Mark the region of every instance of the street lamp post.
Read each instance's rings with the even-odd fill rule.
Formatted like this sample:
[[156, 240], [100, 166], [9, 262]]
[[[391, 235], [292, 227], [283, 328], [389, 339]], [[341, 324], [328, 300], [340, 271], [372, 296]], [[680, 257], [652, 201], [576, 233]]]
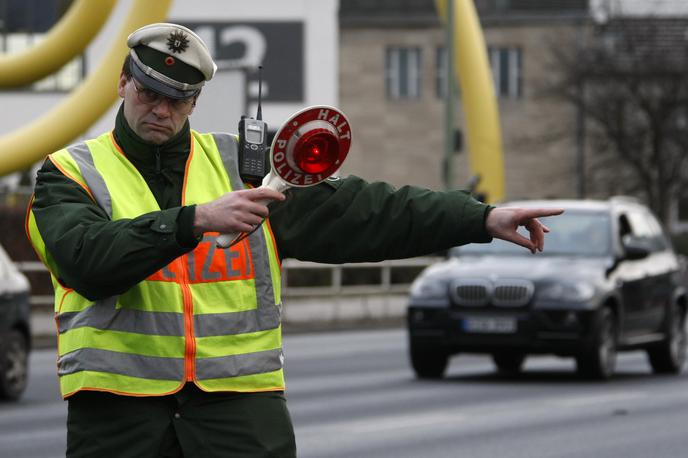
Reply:
[[449, 0], [447, 3], [447, 16], [448, 20], [445, 21], [445, 28], [446, 36], [445, 40], [446, 62], [447, 66], [446, 71], [445, 117], [445, 151], [443, 169], [443, 175], [444, 187], [448, 190], [453, 188], [453, 158], [455, 146], [454, 111], [454, 96], [455, 92], [454, 87], [454, 27], [454, 0]]

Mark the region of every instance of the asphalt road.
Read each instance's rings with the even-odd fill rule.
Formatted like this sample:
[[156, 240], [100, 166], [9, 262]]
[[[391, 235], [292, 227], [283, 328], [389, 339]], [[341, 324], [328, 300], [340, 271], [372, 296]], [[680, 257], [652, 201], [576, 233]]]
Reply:
[[[491, 361], [484, 357], [466, 355], [453, 358], [446, 380], [438, 381], [416, 381], [407, 365], [405, 333], [399, 330], [290, 335], [285, 338], [289, 406], [293, 417], [300, 458], [463, 457], [582, 457], [609, 458], [688, 457], [688, 374], [677, 376], [655, 376], [650, 373], [644, 354], [639, 352], [625, 354], [620, 357], [617, 376], [608, 383], [583, 382], [574, 375], [572, 361], [550, 357], [533, 357], [527, 361], [524, 374], [514, 378], [503, 378], [495, 375]], [[23, 458], [64, 457], [66, 406], [59, 398], [52, 350], [41, 350], [33, 354], [30, 387], [21, 402], [0, 404], [0, 457]]]

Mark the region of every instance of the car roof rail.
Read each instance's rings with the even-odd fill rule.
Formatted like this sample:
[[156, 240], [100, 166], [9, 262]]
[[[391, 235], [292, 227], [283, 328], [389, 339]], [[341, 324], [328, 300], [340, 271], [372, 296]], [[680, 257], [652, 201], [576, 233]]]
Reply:
[[608, 199], [612, 202], [627, 203], [642, 204], [642, 201], [638, 198], [633, 196], [621, 195], [616, 195], [618, 196], [613, 196]]

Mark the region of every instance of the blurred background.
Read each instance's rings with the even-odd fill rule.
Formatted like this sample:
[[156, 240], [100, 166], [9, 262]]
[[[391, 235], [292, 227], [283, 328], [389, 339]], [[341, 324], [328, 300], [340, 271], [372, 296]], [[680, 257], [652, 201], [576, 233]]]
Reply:
[[[195, 130], [236, 132], [240, 115], [256, 116], [259, 65], [263, 65], [262, 110], [272, 135], [291, 114], [309, 105], [333, 105], [345, 112], [352, 126], [353, 146], [340, 173], [401, 186], [411, 184], [436, 190], [469, 189], [476, 198], [492, 203], [541, 199], [606, 199], [623, 194], [651, 209], [679, 254], [688, 254], [688, 4], [685, 0], [260, 0], [165, 0], [0, 0], [0, 243], [21, 273], [16, 275], [0, 252], [0, 302], [28, 290], [18, 276], [25, 275], [30, 283], [30, 314], [13, 330], [19, 343], [24, 332], [33, 345], [29, 388], [17, 407], [0, 406], [0, 457], [62, 456], [65, 440], [66, 406], [59, 400], [54, 365], [55, 332], [50, 278], [27, 242], [23, 224], [37, 170], [48, 153], [111, 129], [117, 108], [116, 79], [127, 48], [116, 42], [143, 10], [158, 9], [150, 22], [173, 21], [191, 28], [206, 41], [219, 67], [215, 80], [204, 89], [190, 123]], [[329, 266], [286, 259], [283, 264], [284, 327], [286, 338], [290, 403], [302, 456], [486, 456], [685, 456], [684, 424], [688, 398], [684, 375], [647, 381], [647, 363], [636, 355], [619, 362], [615, 384], [605, 386], [572, 382], [570, 363], [547, 357], [530, 361], [520, 379], [495, 375], [492, 364], [472, 355], [449, 367], [446, 382], [415, 380], [407, 359], [404, 326], [411, 285], [421, 271], [444, 260], [444, 253], [429, 257], [367, 264]], [[64, 36], [86, 36], [91, 28], [94, 36], [62, 65], [42, 77], [10, 82], [9, 68], [28, 74], [42, 61], [19, 65], [12, 58], [48, 43], [53, 49], [42, 59], [65, 55], [76, 46]], [[96, 11], [64, 34], [53, 34], [54, 27], [82, 11]], [[113, 83], [92, 90], [99, 69], [108, 64]], [[97, 100], [103, 108], [86, 121], [76, 115]], [[465, 35], [471, 24], [450, 18], [474, 14], [478, 28]], [[488, 111], [494, 102], [497, 116], [469, 119], [471, 114]], [[62, 132], [62, 120], [78, 127], [75, 134]], [[485, 63], [486, 72], [482, 81], [471, 76]], [[18, 345], [18, 368], [29, 348]], [[342, 333], [293, 334], [340, 328]], [[47, 136], [59, 139], [36, 152]], [[493, 129], [489, 139], [479, 135], [486, 125]], [[475, 52], [473, 60], [464, 60], [467, 48]], [[487, 83], [488, 92], [477, 92], [481, 83]], [[0, 324], [11, 322], [0, 314]]]
[[[503, 200], [543, 198], [605, 198], [621, 194], [637, 197], [655, 212], [672, 237], [679, 253], [688, 251], [688, 154], [688, 4], [682, 1], [548, 0], [475, 0], [474, 5], [484, 37], [485, 49], [498, 109], [503, 175]], [[372, 0], [318, 0], [249, 2], [205, 0], [202, 2], [172, 1], [165, 20], [189, 26], [206, 40], [219, 66], [217, 77], [205, 90], [191, 121], [197, 131], [235, 131], [240, 114], [255, 115], [258, 90], [257, 65], [263, 65], [263, 113], [273, 134], [290, 114], [308, 105], [327, 104], [340, 107], [350, 118], [355, 140], [342, 172], [398, 185], [410, 184], [436, 189], [470, 188], [478, 198], [495, 203], [489, 189], [480, 189], [481, 171], [472, 169], [469, 146], [461, 91], [452, 58], [456, 40], [431, 0], [376, 1]], [[106, 21], [84, 51], [54, 73], [31, 84], [4, 88], [0, 94], [0, 141], [20, 129], [30, 128], [36, 119], [71, 97], [99, 66], [126, 17], [139, 6], [135, 1], [116, 1]], [[410, 282], [430, 260], [332, 268], [289, 261], [285, 262], [286, 294], [306, 301], [344, 292], [355, 299], [360, 310], [377, 300], [398, 320]], [[0, 242], [31, 280], [34, 311], [52, 313], [50, 283], [25, 239], [22, 222], [40, 160], [17, 170], [6, 170], [0, 181]], [[0, 49], [8, 56], [26, 51], [40, 43], [54, 25], [81, 2], [62, 0], [0, 0]], [[86, 125], [74, 142], [110, 129], [118, 103], [114, 103], [104, 114]], [[14, 147], [1, 152], [5, 157], [23, 157], [22, 147]]]

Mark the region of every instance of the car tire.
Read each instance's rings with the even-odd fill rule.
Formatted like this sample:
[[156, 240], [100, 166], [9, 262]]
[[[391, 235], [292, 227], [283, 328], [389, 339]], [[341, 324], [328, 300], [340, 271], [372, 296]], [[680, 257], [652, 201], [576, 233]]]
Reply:
[[576, 356], [577, 371], [582, 376], [589, 379], [604, 380], [611, 378], [615, 370], [617, 349], [617, 324], [615, 316], [610, 308], [606, 307], [600, 309], [594, 324], [594, 328], [592, 338], [590, 344]]
[[440, 348], [419, 345], [411, 341], [410, 343], [409, 354], [412, 367], [417, 377], [423, 379], [438, 379], [442, 378], [448, 364], [449, 354]]
[[0, 337], [0, 399], [15, 400], [19, 398], [26, 388], [28, 381], [28, 363], [29, 349], [27, 340], [23, 334], [17, 330], [12, 329], [6, 334]]
[[685, 315], [679, 305], [675, 304], [670, 310], [666, 325], [665, 334], [665, 338], [659, 345], [651, 347], [647, 349], [648, 359], [654, 373], [675, 374], [681, 373], [684, 367], [687, 355], [686, 352], [687, 337], [685, 325]]
[[524, 362], [526, 358], [525, 354], [518, 352], [499, 352], [491, 355], [494, 363], [499, 373], [505, 375], [515, 375], [520, 373]]

